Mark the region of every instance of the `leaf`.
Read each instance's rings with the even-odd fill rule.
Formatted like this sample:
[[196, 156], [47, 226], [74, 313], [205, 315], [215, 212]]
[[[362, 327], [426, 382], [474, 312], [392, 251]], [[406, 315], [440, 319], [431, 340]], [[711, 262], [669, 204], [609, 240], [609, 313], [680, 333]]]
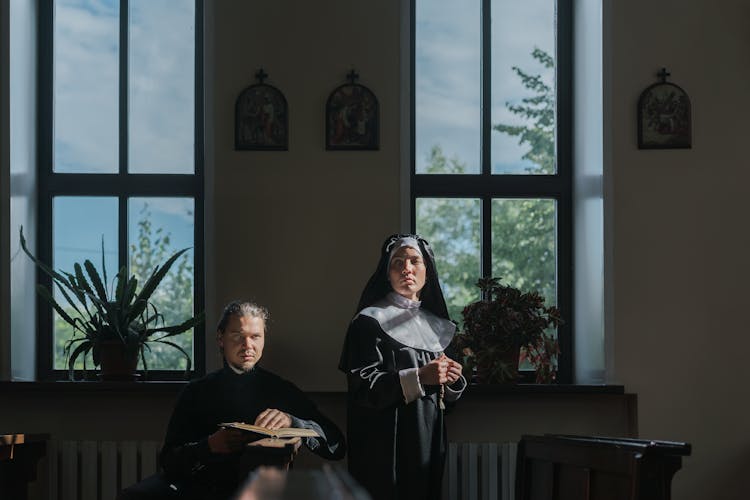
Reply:
[[[81, 316], [83, 316], [83, 314], [79, 309], [76, 304], [68, 294], [65, 290], [65, 288], [57, 282], [55, 282], [55, 285], [66, 300], [77, 313]], [[49, 291], [46, 287], [42, 285], [37, 286], [42, 286], [47, 295], [43, 295], [45, 299], [49, 301], [52, 297]], [[88, 310], [86, 310], [86, 311], [88, 315]], [[39, 292], [40, 294], [43, 292]]]
[[177, 344], [173, 342], [159, 339], [158, 339], [148, 341], [150, 342], [161, 343], [164, 344], [169, 345], [173, 347], [182, 353], [186, 360], [186, 366], [185, 373], [188, 373], [192, 366], [190, 357], [187, 353], [182, 347]]
[[167, 326], [156, 328], [146, 330], [148, 336], [158, 332], [166, 332], [166, 334], [158, 338], [161, 339], [171, 337], [180, 334], [201, 323], [205, 318], [204, 312], [201, 312], [193, 318], [189, 319], [181, 324], [173, 326]]
[[104, 284], [108, 283], [108, 279], [106, 270], [105, 257], [104, 237], [102, 234], [101, 245], [102, 267], [102, 269]]
[[74, 372], [74, 368], [75, 362], [77, 358], [80, 354], [84, 354], [84, 356], [92, 349], [93, 345], [90, 341], [84, 341], [76, 347], [74, 351], [70, 354], [68, 362], [69, 374], [69, 380], [75, 380]]
[[[106, 289], [101, 279], [99, 274], [94, 266], [91, 261], [87, 259], [84, 263], [84, 266], [90, 278], [98, 296], [102, 301], [108, 301]], [[89, 292], [91, 291], [89, 287]]]
[[145, 309], [151, 296], [159, 284], [166, 275], [169, 270], [174, 263], [182, 254], [186, 252], [190, 248], [184, 248], [173, 255], [167, 260], [161, 268], [157, 266], [152, 274], [148, 279], [134, 301], [134, 306], [130, 313], [129, 319], [133, 320], [140, 316]]
[[37, 287], [37, 292], [46, 300], [47, 300], [58, 313], [67, 323], [76, 328], [76, 323], [74, 319], [66, 312], [62, 308], [53, 297], [49, 290], [43, 285], [39, 284]]
[[134, 275], [128, 281], [122, 292], [119, 302], [124, 311], [128, 307], [131, 303], [135, 294], [138, 282]]
[[124, 289], [127, 282], [126, 275], [126, 270], [125, 266], [122, 266], [116, 275], [115, 279], [116, 285], [115, 297], [115, 301], [121, 302], [124, 293]]

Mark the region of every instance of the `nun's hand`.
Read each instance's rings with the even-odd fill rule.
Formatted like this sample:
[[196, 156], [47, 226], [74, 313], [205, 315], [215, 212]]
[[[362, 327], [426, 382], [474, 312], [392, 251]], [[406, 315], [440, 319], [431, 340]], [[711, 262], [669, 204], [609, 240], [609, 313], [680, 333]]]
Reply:
[[454, 383], [458, 381], [461, 377], [462, 373], [462, 365], [456, 361], [446, 357], [445, 359], [448, 361], [447, 382], [449, 385]]
[[449, 358], [442, 356], [433, 360], [420, 368], [419, 367], [418, 374], [420, 383], [424, 385], [436, 385], [445, 384], [448, 380], [447, 372], [448, 374]]

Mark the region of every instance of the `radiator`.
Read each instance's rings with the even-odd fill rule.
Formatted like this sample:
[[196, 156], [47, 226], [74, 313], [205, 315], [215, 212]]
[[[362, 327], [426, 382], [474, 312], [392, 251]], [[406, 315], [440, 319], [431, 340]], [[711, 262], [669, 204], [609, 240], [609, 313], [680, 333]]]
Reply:
[[157, 457], [162, 443], [155, 441], [51, 441], [48, 453], [48, 476], [49, 500], [114, 500], [119, 490], [132, 484], [156, 472], [158, 465]]
[[515, 470], [517, 446], [516, 442], [498, 443], [451, 442], [448, 447], [443, 489], [443, 497], [447, 500], [513, 500], [515, 495]]

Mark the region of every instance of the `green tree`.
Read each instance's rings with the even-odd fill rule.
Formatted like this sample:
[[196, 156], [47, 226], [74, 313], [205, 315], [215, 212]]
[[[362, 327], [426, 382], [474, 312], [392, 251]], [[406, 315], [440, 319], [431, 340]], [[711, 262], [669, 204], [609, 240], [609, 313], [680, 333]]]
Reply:
[[[556, 202], [551, 199], [494, 199], [492, 205], [492, 275], [502, 277], [503, 283], [528, 291], [538, 291], [545, 298], [548, 305], [556, 304], [555, 270], [555, 220]], [[452, 319], [460, 321], [462, 308], [479, 297], [479, 291], [475, 284], [480, 275], [481, 222], [481, 204], [479, 199], [423, 198], [417, 200], [416, 215], [417, 231], [429, 241], [435, 250], [439, 274]], [[506, 103], [507, 109], [524, 120], [522, 125], [495, 124], [493, 130], [518, 138], [520, 144], [528, 149], [522, 157], [532, 163], [527, 169], [529, 174], [553, 174], [555, 170], [555, 90], [545, 83], [541, 75], [532, 74], [517, 67], [512, 68], [531, 95], [521, 99], [519, 103]], [[426, 174], [464, 174], [467, 166], [458, 158], [447, 158], [439, 145], [434, 145], [428, 156]], [[533, 59], [545, 69], [554, 68], [554, 58], [536, 47], [531, 54]]]
[[[152, 297], [152, 301], [162, 315], [165, 324], [178, 324], [194, 314], [193, 293], [193, 265], [189, 254], [184, 254], [162, 282]], [[144, 203], [140, 213], [140, 218], [137, 224], [138, 232], [135, 243], [130, 245], [129, 272], [141, 283], [149, 276], [155, 267], [161, 265], [175, 250], [171, 245], [171, 234], [160, 228], [153, 227], [148, 203]], [[161, 345], [156, 345], [146, 352], [147, 361], [149, 369], [157, 369], [184, 370], [186, 361], [177, 350]], [[193, 329], [170, 339], [189, 353], [193, 351]]]
[[[190, 256], [186, 253], [175, 264], [159, 286], [152, 297], [152, 302], [163, 316], [164, 324], [178, 324], [193, 315], [193, 265]], [[143, 283], [157, 265], [163, 264], [175, 250], [171, 245], [171, 235], [162, 228], [154, 228], [151, 220], [152, 216], [148, 204], [143, 205], [137, 225], [138, 231], [135, 243], [130, 245], [129, 274], [135, 276], [139, 283]], [[145, 350], [149, 369], [184, 370], [186, 361], [176, 349], [157, 344]], [[55, 368], [66, 369], [64, 347], [66, 342], [73, 334], [72, 327], [55, 312], [54, 324]], [[169, 339], [189, 353], [193, 350], [193, 329]], [[89, 353], [85, 360], [87, 367], [93, 367], [93, 362]], [[83, 359], [79, 358], [75, 365], [77, 369], [83, 368]], [[72, 314], [72, 308], [66, 308], [66, 312]]]
[[[555, 221], [556, 203], [551, 199], [499, 199], [493, 201], [492, 225], [493, 231], [493, 276], [502, 276], [505, 283], [527, 291], [538, 291], [546, 300], [548, 305], [556, 303]], [[514, 114], [522, 118], [525, 123], [521, 125], [495, 124], [493, 130], [518, 138], [519, 144], [528, 148], [522, 157], [533, 164], [527, 168], [528, 174], [555, 174], [555, 93], [553, 88], [545, 83], [541, 74], [531, 74], [514, 65], [513, 70], [531, 95], [521, 99], [519, 104], [507, 102], [506, 107]], [[554, 59], [541, 49], [535, 47], [531, 53], [532, 58], [545, 69], [554, 68]]]
[[[521, 117], [527, 122], [523, 125], [495, 124], [493, 130], [519, 138], [519, 144], [528, 146], [528, 151], [521, 157], [533, 163], [527, 170], [530, 174], [555, 174], [555, 93], [553, 88], [544, 82], [542, 74], [531, 75], [514, 65], [513, 70], [520, 79], [524, 87], [534, 95], [522, 98], [520, 104], [506, 102], [506, 107], [514, 114]], [[554, 67], [554, 60], [549, 54], [538, 48], [534, 48], [531, 55], [543, 68], [550, 69]]]
[[[481, 245], [480, 211], [481, 205], [478, 199], [442, 198], [419, 198], [417, 202], [416, 210], [417, 232], [427, 239], [435, 252], [437, 268], [451, 318], [456, 321], [461, 321], [461, 312], [465, 305], [479, 298], [479, 290], [473, 285], [479, 276], [480, 268], [479, 252]], [[464, 173], [467, 166], [456, 158], [447, 159], [440, 146], [435, 145], [431, 149], [426, 172], [430, 174], [451, 173]]]

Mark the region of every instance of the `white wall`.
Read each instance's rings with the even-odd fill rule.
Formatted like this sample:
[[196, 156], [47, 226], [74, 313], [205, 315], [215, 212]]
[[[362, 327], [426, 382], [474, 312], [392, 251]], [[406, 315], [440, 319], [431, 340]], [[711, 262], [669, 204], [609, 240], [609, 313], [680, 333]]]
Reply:
[[[616, 378], [639, 397], [639, 427], [643, 437], [682, 440], [693, 443], [693, 455], [675, 478], [675, 499], [747, 499], [746, 473], [750, 466], [750, 434], [747, 429], [748, 398], [746, 369], [750, 340], [748, 323], [743, 313], [747, 308], [749, 271], [747, 256], [750, 240], [747, 222], [750, 176], [747, 152], [750, 67], [748, 63], [750, 4], [744, 0], [721, 0], [715, 2], [634, 0], [612, 3], [612, 120], [614, 195], [615, 329]], [[655, 81], [655, 72], [664, 65], [672, 74], [671, 80], [685, 89], [693, 102], [693, 148], [688, 150], [638, 150], [636, 144], [636, 104], [640, 92]]]

